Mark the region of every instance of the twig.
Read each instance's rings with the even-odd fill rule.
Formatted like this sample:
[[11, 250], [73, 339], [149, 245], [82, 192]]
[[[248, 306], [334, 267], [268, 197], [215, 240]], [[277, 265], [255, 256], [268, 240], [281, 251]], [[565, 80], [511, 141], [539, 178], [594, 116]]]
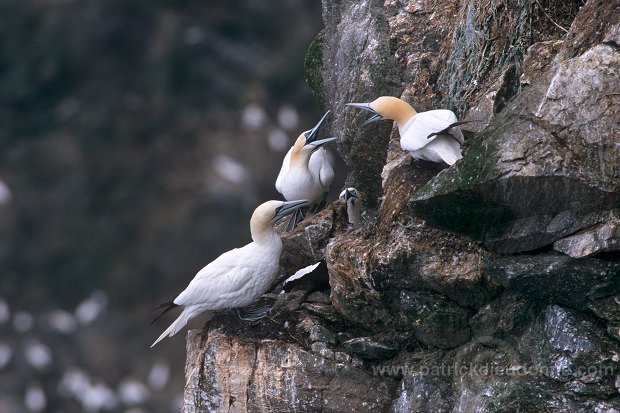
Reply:
[[542, 5], [540, 4], [538, 0], [535, 0], [538, 5], [547, 18], [557, 27], [566, 33], [568, 33], [568, 30], [561, 26], [552, 19], [550, 15], [546, 12]]

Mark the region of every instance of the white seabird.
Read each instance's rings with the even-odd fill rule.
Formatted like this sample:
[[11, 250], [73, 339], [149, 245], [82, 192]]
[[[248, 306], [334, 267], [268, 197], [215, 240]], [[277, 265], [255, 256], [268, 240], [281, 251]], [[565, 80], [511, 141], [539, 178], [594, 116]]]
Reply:
[[361, 228], [361, 212], [360, 203], [358, 197], [357, 191], [354, 187], [349, 187], [342, 191], [339, 198], [347, 203], [347, 211], [349, 226], [353, 228]]
[[190, 319], [204, 312], [245, 307], [253, 302], [266, 292], [277, 277], [282, 244], [280, 237], [274, 230], [273, 226], [278, 219], [294, 212], [299, 208], [308, 204], [308, 200], [296, 200], [291, 202], [268, 201], [257, 207], [250, 220], [252, 242], [244, 246], [224, 253], [199, 271], [184, 291], [179, 294], [174, 300], [160, 305], [164, 310], [153, 322], [171, 309], [180, 306], [184, 307], [182, 313], [159, 337], [152, 345], [151, 348], [167, 336], [172, 336], [182, 329]]
[[456, 116], [452, 111], [444, 109], [432, 110], [418, 113], [406, 102], [399, 98], [388, 96], [382, 96], [369, 103], [350, 103], [346, 105], [368, 111], [374, 114], [366, 123], [387, 119], [396, 121], [401, 139], [400, 144], [402, 149], [408, 151], [414, 159], [418, 159], [440, 163], [444, 162], [449, 165], [453, 165], [456, 161], [462, 158], [461, 151], [461, 145], [465, 141], [459, 125], [472, 121], [463, 121], [459, 122]]
[[[308, 199], [314, 210], [318, 209], [320, 205], [325, 199], [334, 177], [334, 170], [328, 159], [327, 152], [322, 146], [338, 138], [333, 137], [317, 140], [318, 131], [329, 114], [329, 110], [312, 129], [302, 133], [297, 139], [286, 155], [276, 181], [275, 186], [279, 193], [283, 195], [286, 200]], [[295, 226], [303, 216], [298, 211], [291, 221], [289, 229]]]

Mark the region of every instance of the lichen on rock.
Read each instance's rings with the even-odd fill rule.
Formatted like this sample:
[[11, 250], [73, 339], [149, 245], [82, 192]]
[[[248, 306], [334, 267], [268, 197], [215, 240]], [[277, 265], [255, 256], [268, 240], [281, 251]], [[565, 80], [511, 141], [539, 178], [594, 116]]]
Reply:
[[[396, 413], [423, 411], [471, 413], [620, 411], [618, 360], [620, 356], [620, 277], [617, 212], [620, 207], [620, 142], [618, 20], [613, 2], [538, 2], [486, 0], [460, 1], [323, 1], [324, 28], [306, 60], [308, 78], [321, 105], [337, 114], [330, 129], [341, 137], [338, 150], [350, 169], [347, 182], [366, 195], [363, 208], [368, 212], [362, 229], [348, 229], [344, 204], [338, 201], [305, 220], [294, 232], [284, 235], [283, 275], [324, 259], [330, 286], [302, 285], [276, 296], [272, 315], [250, 327], [223, 315], [201, 333], [192, 333], [189, 338], [185, 411], [292, 411], [303, 412], [382, 411]], [[421, 111], [445, 106], [480, 122], [469, 129], [463, 159], [443, 170], [415, 161], [399, 148], [398, 133], [389, 123], [362, 128], [360, 115], [346, 110], [343, 103], [371, 100], [381, 95], [401, 96]]]

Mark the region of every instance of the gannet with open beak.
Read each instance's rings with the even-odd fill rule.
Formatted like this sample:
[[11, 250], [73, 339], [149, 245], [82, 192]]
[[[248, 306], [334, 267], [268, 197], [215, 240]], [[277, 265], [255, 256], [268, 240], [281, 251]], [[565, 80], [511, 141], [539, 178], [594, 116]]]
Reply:
[[349, 224], [351, 228], [361, 228], [361, 212], [360, 203], [358, 197], [357, 191], [354, 187], [349, 187], [342, 191], [339, 198], [347, 203], [347, 212]]
[[[322, 146], [338, 138], [333, 137], [317, 140], [318, 133], [326, 118], [329, 113], [329, 110], [312, 129], [302, 133], [285, 156], [281, 169], [276, 180], [275, 186], [279, 193], [283, 195], [286, 200], [308, 199], [315, 210], [324, 201], [330, 185], [334, 178], [334, 170], [328, 159], [326, 150]], [[298, 212], [293, 226], [297, 224], [300, 217]]]
[[192, 318], [204, 312], [245, 307], [253, 302], [266, 292], [277, 277], [282, 244], [280, 237], [274, 230], [273, 226], [277, 220], [308, 204], [308, 200], [297, 200], [289, 202], [273, 201], [265, 202], [256, 208], [250, 220], [252, 242], [244, 246], [224, 253], [199, 271], [184, 291], [179, 294], [174, 300], [160, 305], [164, 310], [153, 322], [171, 309], [180, 306], [184, 307], [182, 313], [159, 337], [152, 345], [151, 348], [167, 336], [172, 336], [182, 329]]
[[364, 124], [385, 119], [396, 120], [401, 138], [400, 143], [402, 149], [410, 152], [411, 156], [415, 159], [425, 160], [439, 163], [444, 162], [449, 165], [453, 165], [457, 160], [462, 158], [461, 151], [461, 144], [465, 141], [459, 126], [470, 121], [463, 121], [459, 122], [455, 114], [451, 110], [440, 109], [417, 113], [408, 103], [399, 98], [388, 96], [382, 96], [369, 103], [350, 103], [346, 105], [371, 112], [373, 116], [367, 120]]

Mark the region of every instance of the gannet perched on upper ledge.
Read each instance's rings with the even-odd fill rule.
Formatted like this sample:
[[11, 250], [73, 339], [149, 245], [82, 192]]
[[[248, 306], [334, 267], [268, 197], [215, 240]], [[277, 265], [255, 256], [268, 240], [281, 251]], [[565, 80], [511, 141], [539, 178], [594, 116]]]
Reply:
[[[310, 205], [316, 208], [324, 201], [330, 185], [334, 178], [333, 168], [328, 159], [326, 150], [321, 146], [338, 138], [333, 137], [317, 140], [318, 133], [326, 118], [329, 113], [329, 110], [312, 129], [302, 133], [285, 156], [281, 169], [276, 180], [275, 187], [282, 194], [286, 200], [306, 199], [310, 200]], [[297, 224], [302, 217], [298, 211], [288, 228]]]
[[278, 219], [295, 211], [299, 208], [308, 204], [308, 200], [296, 200], [291, 202], [269, 201], [257, 207], [250, 220], [252, 242], [244, 246], [224, 253], [199, 271], [184, 291], [179, 294], [174, 300], [160, 305], [164, 310], [153, 322], [171, 309], [178, 306], [184, 307], [181, 314], [159, 337], [152, 345], [151, 348], [164, 338], [175, 334], [187, 324], [189, 320], [203, 312], [245, 307], [253, 302], [266, 292], [277, 277], [282, 244], [280, 237], [274, 230], [273, 226]]
[[384, 119], [396, 120], [401, 138], [400, 143], [402, 149], [410, 152], [411, 156], [415, 159], [425, 160], [435, 162], [444, 162], [449, 165], [453, 165], [457, 160], [462, 158], [461, 151], [461, 144], [465, 141], [459, 126], [470, 121], [459, 122], [455, 114], [451, 110], [440, 109], [417, 113], [408, 103], [398, 98], [389, 96], [382, 96], [369, 103], [350, 103], [346, 105], [372, 112], [373, 116], [364, 123], [368, 123]]
[[342, 191], [338, 198], [346, 202], [347, 206], [347, 212], [349, 224], [351, 228], [361, 228], [361, 214], [360, 203], [358, 197], [357, 191], [354, 187], [349, 187]]

